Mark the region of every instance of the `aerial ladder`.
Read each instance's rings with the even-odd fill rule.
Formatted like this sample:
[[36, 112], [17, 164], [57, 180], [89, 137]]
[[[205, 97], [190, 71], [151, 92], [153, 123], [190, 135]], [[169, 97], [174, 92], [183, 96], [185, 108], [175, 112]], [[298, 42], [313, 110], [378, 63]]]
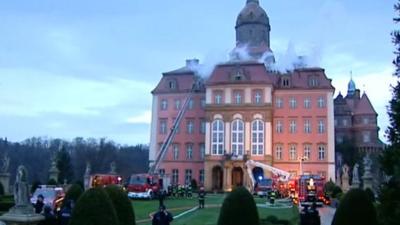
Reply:
[[194, 80], [195, 79], [191, 89], [187, 95], [183, 105], [176, 118], [168, 134], [164, 140], [159, 152], [157, 154], [153, 163], [150, 167], [148, 173], [151, 174], [157, 174], [161, 163], [165, 157], [169, 147], [174, 139], [175, 136], [179, 125], [187, 110], [190, 100], [191, 100], [194, 93], [202, 88], [203, 83], [200, 77], [196, 76], [195, 76]]
[[249, 160], [246, 162], [247, 172], [250, 178], [251, 183], [249, 189], [252, 191], [254, 188], [256, 184], [256, 181], [253, 175], [252, 170], [253, 168], [258, 167], [265, 169], [273, 173], [273, 174], [278, 176], [280, 181], [284, 182], [288, 182], [291, 176], [291, 174], [290, 173], [285, 171], [271, 166], [266, 164], [251, 160]]

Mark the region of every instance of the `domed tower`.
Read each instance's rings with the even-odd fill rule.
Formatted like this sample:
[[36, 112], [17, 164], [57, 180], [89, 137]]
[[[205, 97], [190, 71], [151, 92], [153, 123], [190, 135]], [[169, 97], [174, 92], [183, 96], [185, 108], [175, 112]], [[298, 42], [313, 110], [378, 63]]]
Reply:
[[247, 0], [245, 7], [241, 11], [238, 15], [235, 30], [236, 28], [236, 46], [240, 48], [246, 46], [248, 49], [250, 56], [257, 58], [257, 59], [261, 57], [267, 52], [272, 54], [270, 47], [270, 31], [271, 29], [268, 16], [264, 9], [260, 5], [259, 0]]
[[356, 85], [352, 78], [351, 78], [348, 84], [348, 87], [347, 96], [353, 96], [355, 94], [356, 90]]

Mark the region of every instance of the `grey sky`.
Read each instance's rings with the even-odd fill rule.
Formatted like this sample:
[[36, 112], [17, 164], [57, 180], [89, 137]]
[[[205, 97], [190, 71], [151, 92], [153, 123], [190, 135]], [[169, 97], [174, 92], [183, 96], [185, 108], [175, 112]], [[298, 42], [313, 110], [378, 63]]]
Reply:
[[[17, 141], [33, 136], [43, 136], [69, 138], [77, 136], [90, 137], [107, 137], [123, 144], [147, 143], [149, 139], [149, 128], [151, 104], [151, 91], [160, 79], [161, 73], [181, 67], [187, 58], [198, 58], [210, 66], [225, 59], [235, 43], [234, 28], [236, 17], [245, 4], [245, 0], [152, 0], [118, 0], [114, 1], [96, 0], [34, 0], [0, 1], [0, 100], [0, 136]], [[345, 93], [351, 70], [355, 81], [361, 91], [366, 91], [379, 114], [379, 123], [382, 137], [388, 123], [385, 106], [390, 98], [389, 84], [394, 81], [392, 70], [393, 46], [391, 42], [390, 31], [396, 28], [392, 21], [394, 0], [358, 0], [354, 1], [338, 0], [261, 0], [261, 4], [267, 11], [272, 26], [271, 44], [278, 60], [285, 60], [289, 43], [293, 46], [298, 54], [311, 56], [313, 63], [325, 68], [328, 76], [332, 79], [337, 90]]]

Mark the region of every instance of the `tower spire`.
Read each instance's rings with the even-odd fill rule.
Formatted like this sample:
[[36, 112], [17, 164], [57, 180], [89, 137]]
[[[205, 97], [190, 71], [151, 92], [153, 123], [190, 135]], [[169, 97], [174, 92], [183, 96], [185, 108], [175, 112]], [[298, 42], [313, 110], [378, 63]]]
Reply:
[[246, 4], [252, 3], [253, 2], [257, 4], [259, 4], [259, 0], [247, 0], [247, 3]]

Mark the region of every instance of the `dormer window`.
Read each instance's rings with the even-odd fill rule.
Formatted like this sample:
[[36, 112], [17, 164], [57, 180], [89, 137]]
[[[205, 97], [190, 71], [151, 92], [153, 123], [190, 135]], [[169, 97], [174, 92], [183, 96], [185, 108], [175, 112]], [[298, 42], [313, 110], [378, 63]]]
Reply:
[[168, 84], [169, 89], [174, 90], [177, 88], [177, 84], [175, 80], [170, 80]]
[[284, 77], [282, 80], [282, 86], [285, 87], [290, 87], [290, 82], [288, 77]]
[[309, 85], [309, 87], [317, 87], [319, 86], [319, 82], [318, 81], [317, 76], [310, 76], [308, 81]]
[[234, 78], [236, 80], [234, 81], [239, 81], [243, 80], [243, 76], [242, 75], [238, 73], [239, 74], [236, 74]]

